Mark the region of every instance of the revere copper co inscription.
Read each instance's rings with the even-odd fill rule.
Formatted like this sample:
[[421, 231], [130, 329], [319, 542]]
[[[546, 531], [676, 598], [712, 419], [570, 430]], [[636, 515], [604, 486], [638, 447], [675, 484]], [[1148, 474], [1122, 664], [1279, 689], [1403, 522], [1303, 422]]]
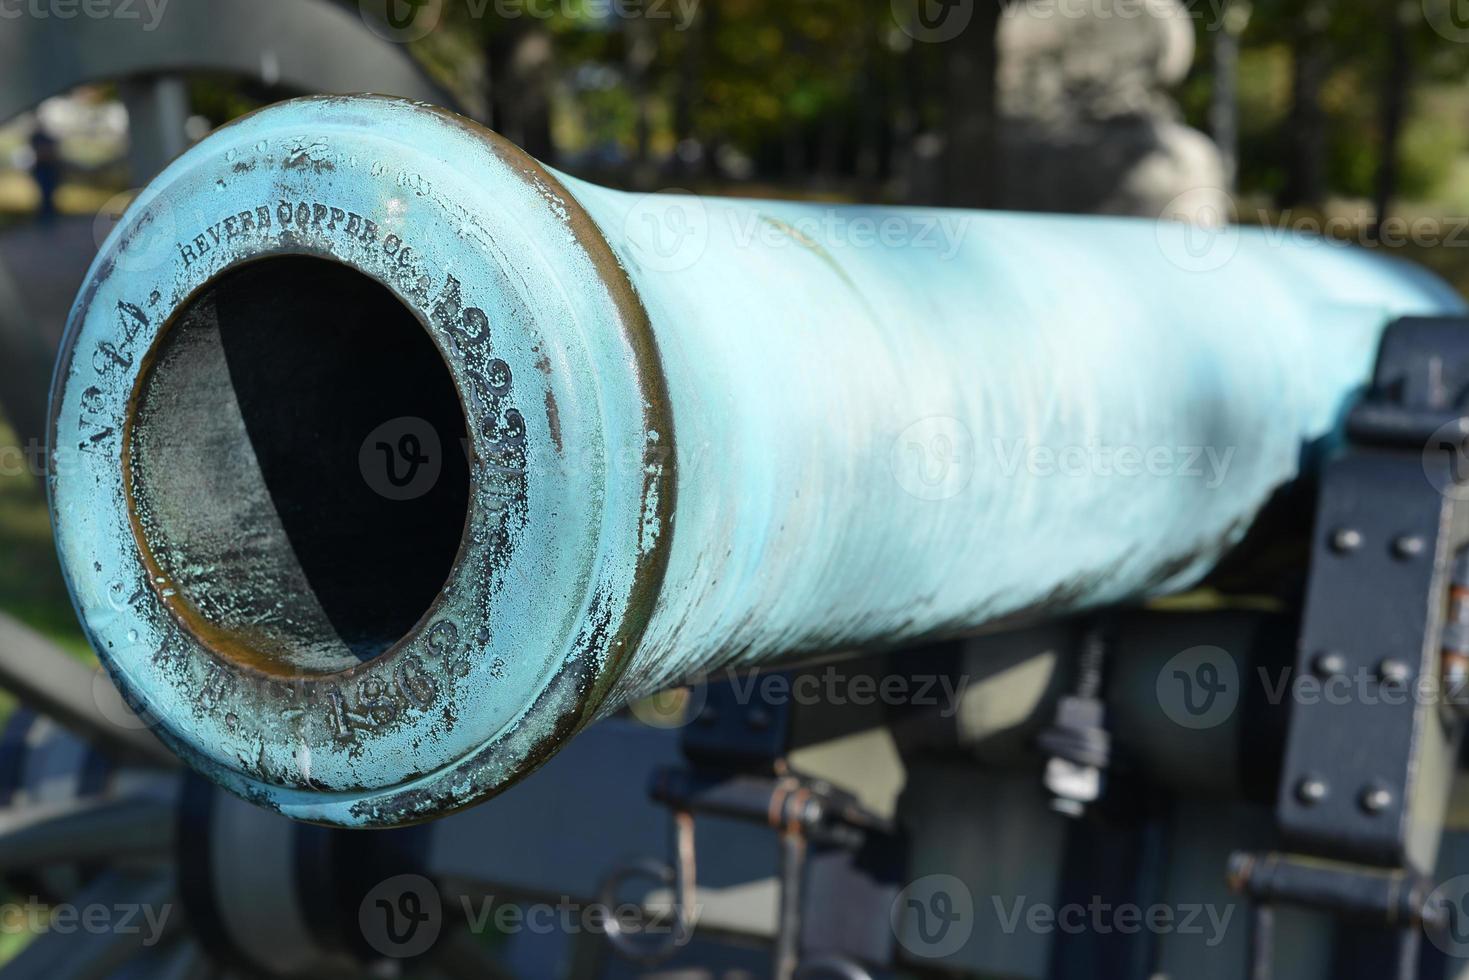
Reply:
[[[396, 234], [383, 234], [380, 225], [370, 217], [323, 202], [282, 200], [225, 216], [191, 238], [175, 242], [178, 258], [186, 271], [221, 248], [249, 237], [329, 237], [380, 251], [389, 268], [408, 283], [407, 293], [422, 301], [453, 346], [465, 356], [468, 402], [484, 440], [476, 462], [493, 505], [489, 510], [491, 536], [503, 544], [525, 520], [526, 432], [522, 412], [509, 406], [512, 392], [512, 370], [504, 360], [489, 355], [489, 322], [483, 308], [464, 305], [462, 282], [449, 274], [436, 294], [428, 295], [428, 278], [415, 274], [415, 251]], [[244, 685], [277, 704], [280, 720], [298, 729], [313, 715], [325, 722], [337, 740], [351, 743], [358, 732], [389, 727], [410, 714], [427, 711], [471, 669], [459, 625], [441, 618], [403, 651], [361, 676], [347, 681], [256, 678], [211, 662], [199, 677], [194, 706], [199, 713], [215, 716], [223, 712], [226, 728], [235, 731], [241, 719], [227, 707], [245, 695]], [[125, 382], [148, 341], [161, 325], [150, 311], [162, 298], [154, 291], [143, 306], [120, 299], [115, 309], [116, 331], [96, 344], [89, 362], [97, 381], [82, 391], [80, 449], [88, 454], [115, 455], [121, 421], [113, 411], [127, 400], [106, 398], [104, 390]], [[157, 658], [184, 668], [184, 651], [167, 639]], [[490, 677], [502, 677], [508, 664], [498, 655], [490, 660]], [[508, 549], [498, 549], [492, 568], [508, 557]], [[128, 602], [136, 606], [146, 594], [140, 589]]]
[[372, 219], [337, 206], [316, 201], [293, 201], [282, 200], [273, 205], [263, 205], [227, 216], [207, 227], [189, 240], [176, 243], [176, 247], [186, 269], [223, 245], [247, 236], [271, 234], [277, 228], [281, 234], [302, 233], [320, 236], [324, 234], [345, 238], [367, 246], [379, 245], [390, 261], [402, 268], [411, 263], [413, 250], [396, 234], [382, 235], [379, 225]]

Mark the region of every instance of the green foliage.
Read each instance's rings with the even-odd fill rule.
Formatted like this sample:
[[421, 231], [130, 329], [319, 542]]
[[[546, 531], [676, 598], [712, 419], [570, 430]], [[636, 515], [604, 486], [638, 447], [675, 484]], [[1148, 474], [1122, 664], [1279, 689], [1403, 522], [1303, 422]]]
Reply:
[[1403, 195], [1412, 200], [1444, 199], [1450, 213], [1469, 214], [1469, 185], [1460, 176], [1469, 156], [1469, 135], [1461, 121], [1469, 118], [1469, 92], [1460, 84], [1431, 84], [1419, 90], [1416, 97], [1416, 111], [1405, 129], [1400, 148], [1403, 170], [1401, 183]]
[[[682, 135], [695, 135], [706, 148], [728, 147], [757, 162], [759, 172], [779, 171], [781, 158], [804, 141], [806, 150], [836, 139], [835, 156], [852, 155], [853, 134], [875, 114], [886, 138], [921, 129], [941, 129], [946, 110], [942, 84], [954, 46], [914, 44], [897, 28], [891, 0], [694, 0], [659, 6], [665, 17], [623, 20], [604, 0], [561, 0], [534, 4], [546, 17], [502, 17], [494, 0], [445, 0], [443, 28], [414, 49], [443, 78], [508, 36], [541, 30], [552, 38], [555, 62], [554, 133], [558, 146], [572, 155], [612, 147], [625, 156], [635, 152], [642, 122], [651, 125], [648, 143], [656, 158], [669, 157]], [[1293, 64], [1297, 50], [1319, 51], [1325, 70], [1319, 97], [1325, 120], [1325, 170], [1330, 196], [1370, 197], [1382, 159], [1382, 104], [1391, 66], [1390, 27], [1396, 17], [1404, 25], [1412, 66], [1402, 138], [1400, 192], [1407, 197], [1458, 196], [1458, 159], [1467, 151], [1459, 136], [1469, 103], [1442, 95], [1445, 82], [1459, 83], [1469, 70], [1469, 43], [1456, 43], [1434, 29], [1433, 17], [1446, 18], [1456, 0], [1387, 0], [1359, 5], [1323, 0], [1227, 0], [1182, 0], [1192, 8], [1199, 52], [1195, 69], [1177, 94], [1187, 121], [1207, 132], [1213, 83], [1212, 48], [1222, 21], [1244, 22], [1238, 75], [1240, 186], [1247, 193], [1275, 194], [1285, 186], [1292, 138]], [[635, 31], [649, 32], [653, 57], [637, 80], [628, 56]]]
[[1249, 47], [1241, 52], [1239, 73], [1240, 163], [1239, 183], [1242, 189], [1275, 196], [1286, 183], [1281, 150], [1281, 135], [1287, 126], [1291, 97], [1291, 61], [1289, 49], [1282, 43], [1271, 43], [1256, 47]]
[[[1273, 198], [1285, 187], [1288, 144], [1292, 137], [1293, 70], [1297, 49], [1312, 43], [1322, 52], [1326, 71], [1318, 96], [1326, 127], [1325, 168], [1329, 197], [1372, 199], [1383, 157], [1383, 104], [1392, 76], [1391, 17], [1401, 17], [1409, 60], [1405, 100], [1407, 113], [1397, 147], [1399, 167], [1396, 197], [1419, 202], [1441, 201], [1446, 213], [1462, 213], [1469, 204], [1469, 188], [1464, 181], [1469, 144], [1462, 122], [1469, 117], [1469, 93], [1461, 84], [1469, 66], [1469, 43], [1457, 43], [1434, 31], [1430, 18], [1434, 9], [1443, 14], [1454, 0], [1410, 0], [1354, 5], [1308, 0], [1257, 0], [1249, 5], [1248, 26], [1241, 39], [1238, 75], [1241, 192]], [[1200, 58], [1178, 97], [1190, 124], [1207, 131], [1214, 80], [1212, 50], [1215, 39], [1209, 18], [1195, 17]]]

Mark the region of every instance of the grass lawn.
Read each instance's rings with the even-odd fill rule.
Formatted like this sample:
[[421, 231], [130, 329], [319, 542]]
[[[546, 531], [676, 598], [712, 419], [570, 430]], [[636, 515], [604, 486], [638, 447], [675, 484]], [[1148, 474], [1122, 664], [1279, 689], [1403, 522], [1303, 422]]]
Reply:
[[0, 417], [0, 610], [4, 610], [78, 655], [88, 659], [92, 656], [77, 624], [56, 557], [41, 479], [32, 473], [17, 448], [13, 432]]

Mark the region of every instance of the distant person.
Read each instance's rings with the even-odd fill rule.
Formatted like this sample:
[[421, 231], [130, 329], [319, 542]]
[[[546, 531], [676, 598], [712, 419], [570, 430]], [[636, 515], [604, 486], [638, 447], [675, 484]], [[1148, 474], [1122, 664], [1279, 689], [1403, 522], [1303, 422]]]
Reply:
[[30, 139], [34, 158], [31, 173], [39, 189], [41, 198], [39, 216], [43, 222], [49, 222], [57, 216], [55, 198], [61, 179], [62, 163], [58, 141], [39, 124]]

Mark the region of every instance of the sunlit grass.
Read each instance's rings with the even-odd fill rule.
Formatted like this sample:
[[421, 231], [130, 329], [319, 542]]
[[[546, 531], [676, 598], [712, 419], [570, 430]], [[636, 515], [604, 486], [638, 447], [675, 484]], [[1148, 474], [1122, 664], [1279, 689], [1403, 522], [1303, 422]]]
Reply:
[[15, 437], [8, 425], [0, 418], [0, 458], [7, 459], [7, 465], [0, 468], [0, 609], [11, 614], [79, 656], [90, 657], [90, 651], [82, 636], [69, 600], [55, 552], [41, 480], [25, 467], [16, 465]]

